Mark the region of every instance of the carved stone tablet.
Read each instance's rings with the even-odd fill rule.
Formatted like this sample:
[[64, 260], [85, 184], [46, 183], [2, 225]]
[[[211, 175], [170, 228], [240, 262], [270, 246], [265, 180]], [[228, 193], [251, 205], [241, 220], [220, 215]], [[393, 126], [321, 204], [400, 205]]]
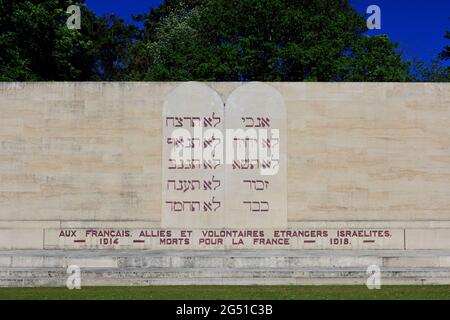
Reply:
[[224, 167], [222, 157], [224, 118], [224, 105], [219, 95], [208, 86], [197, 82], [188, 82], [180, 85], [167, 95], [163, 109], [163, 144], [162, 167], [162, 227], [223, 227], [225, 222], [224, 199]]
[[227, 226], [244, 227], [283, 228], [287, 226], [286, 153], [286, 112], [283, 98], [277, 90], [268, 85], [254, 82], [239, 86], [229, 97], [225, 109], [225, 121], [227, 130], [226, 141], [226, 160], [225, 197], [227, 217]]

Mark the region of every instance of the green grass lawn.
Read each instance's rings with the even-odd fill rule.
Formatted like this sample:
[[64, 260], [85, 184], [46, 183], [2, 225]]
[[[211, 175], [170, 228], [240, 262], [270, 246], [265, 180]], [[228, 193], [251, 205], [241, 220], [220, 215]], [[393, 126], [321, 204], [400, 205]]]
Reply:
[[323, 299], [385, 299], [389, 300], [402, 299], [450, 299], [450, 286], [384, 286], [378, 290], [370, 290], [363, 286], [149, 286], [147, 287], [84, 287], [79, 290], [69, 290], [65, 288], [0, 288], [0, 300], [23, 299], [55, 300], [90, 299], [118, 299], [149, 300], [180, 299], [184, 300], [195, 299], [203, 300], [220, 299], [231, 299], [242, 300], [251, 299], [296, 300], [306, 299], [310, 300]]

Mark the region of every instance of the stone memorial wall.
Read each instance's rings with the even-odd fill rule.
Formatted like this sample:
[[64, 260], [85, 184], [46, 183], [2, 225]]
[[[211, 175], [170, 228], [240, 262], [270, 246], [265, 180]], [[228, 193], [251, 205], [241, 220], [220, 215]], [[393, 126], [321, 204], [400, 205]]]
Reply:
[[0, 249], [178, 249], [450, 249], [450, 84], [337, 83], [0, 83]]

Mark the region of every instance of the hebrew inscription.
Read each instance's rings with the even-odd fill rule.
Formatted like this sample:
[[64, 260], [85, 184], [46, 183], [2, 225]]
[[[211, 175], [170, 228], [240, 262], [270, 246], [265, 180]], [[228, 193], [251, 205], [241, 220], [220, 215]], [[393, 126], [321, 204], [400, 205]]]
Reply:
[[227, 148], [226, 183], [225, 189], [226, 193], [227, 215], [233, 221], [235, 225], [271, 228], [272, 227], [285, 228], [287, 224], [286, 155], [286, 113], [283, 98], [273, 87], [262, 83], [252, 82], [237, 88], [230, 96], [227, 101], [225, 114], [227, 130], [227, 141], [233, 141], [232, 148]]
[[165, 100], [163, 115], [163, 146], [162, 227], [218, 227], [222, 228], [237, 227], [286, 227], [287, 221], [286, 190], [286, 115], [283, 99], [277, 91], [268, 85], [257, 83], [249, 83], [238, 88], [230, 96], [225, 106], [218, 94], [206, 85], [200, 83], [190, 82], [181, 85], [172, 91]]
[[221, 227], [224, 223], [224, 166], [222, 157], [224, 118], [224, 107], [220, 96], [206, 85], [199, 83], [189, 82], [176, 87], [166, 98], [163, 113], [163, 132], [162, 193], [163, 197], [162, 206], [162, 227], [193, 227], [210, 226]]

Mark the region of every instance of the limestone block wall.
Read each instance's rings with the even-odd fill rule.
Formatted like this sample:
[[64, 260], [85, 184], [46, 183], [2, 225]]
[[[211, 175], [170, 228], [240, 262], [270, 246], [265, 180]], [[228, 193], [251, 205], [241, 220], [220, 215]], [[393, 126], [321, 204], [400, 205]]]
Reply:
[[[90, 243], [84, 230], [95, 228], [128, 230], [133, 236], [119, 244], [131, 248], [141, 243], [147, 248], [153, 248], [152, 240], [139, 240], [139, 229], [157, 230], [161, 228], [163, 124], [162, 117], [165, 97], [181, 83], [82, 83], [0, 83], [0, 248], [76, 248], [86, 246], [102, 247], [96, 240]], [[265, 83], [278, 91], [284, 99], [287, 121], [287, 227], [293, 230], [355, 230], [359, 231], [378, 230], [391, 232], [392, 242], [380, 240], [374, 248], [419, 249], [450, 249], [450, 85], [421, 83], [410, 84], [388, 83]], [[205, 83], [224, 100], [242, 83]], [[61, 240], [61, 231], [76, 233], [76, 240]], [[318, 239], [312, 248], [321, 248], [332, 243]], [[354, 242], [343, 249], [367, 248]], [[304, 242], [297, 247], [290, 244], [287, 248], [304, 248]], [[115, 247], [118, 243], [106, 243], [104, 247]]]

